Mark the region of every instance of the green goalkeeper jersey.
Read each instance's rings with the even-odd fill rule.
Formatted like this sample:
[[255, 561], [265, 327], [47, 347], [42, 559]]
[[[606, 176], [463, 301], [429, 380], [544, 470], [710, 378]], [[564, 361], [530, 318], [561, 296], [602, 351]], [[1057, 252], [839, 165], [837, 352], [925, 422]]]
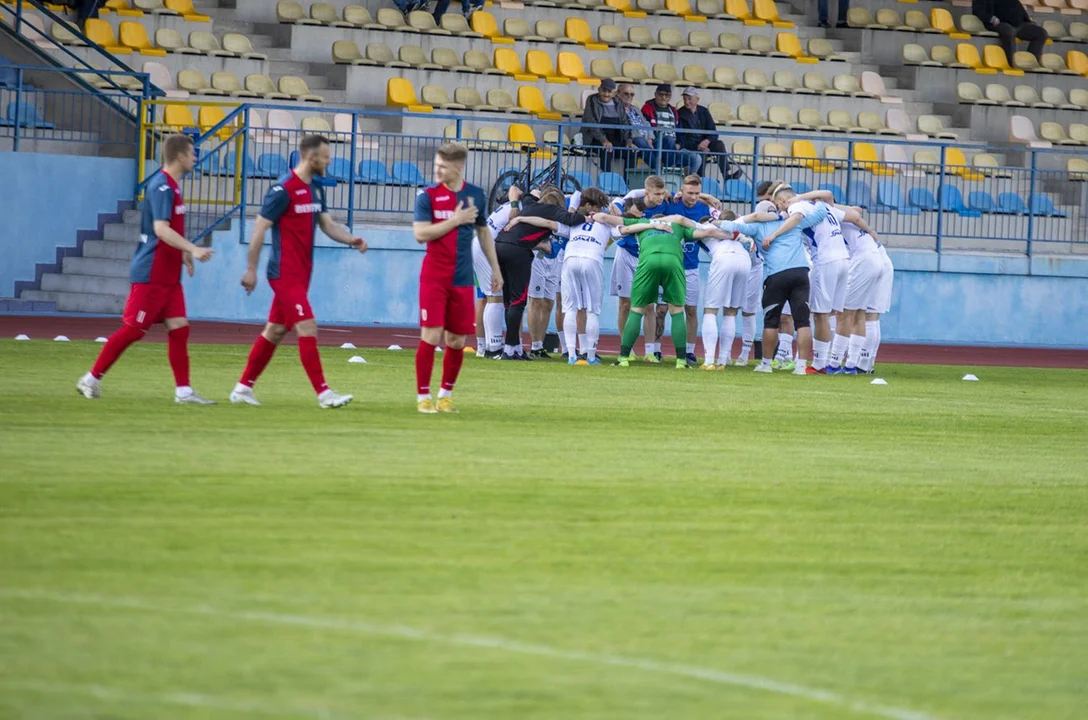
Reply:
[[[639, 253], [639, 258], [651, 255], [666, 255], [673, 256], [678, 260], [683, 261], [682, 243], [694, 241], [694, 230], [675, 223], [670, 223], [671, 231], [663, 229], [653, 228], [638, 233]], [[645, 223], [654, 221], [645, 219], [624, 218], [624, 224], [628, 226]]]

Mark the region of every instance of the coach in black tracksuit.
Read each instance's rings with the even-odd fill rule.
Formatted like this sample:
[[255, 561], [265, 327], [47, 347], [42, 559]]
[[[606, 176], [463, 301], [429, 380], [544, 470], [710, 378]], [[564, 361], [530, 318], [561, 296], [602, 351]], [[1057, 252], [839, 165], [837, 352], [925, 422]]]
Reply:
[[[495, 239], [497, 258], [504, 281], [503, 294], [506, 322], [506, 338], [503, 359], [529, 359], [520, 351], [522, 323], [530, 281], [534, 247], [550, 237], [552, 231], [528, 224], [517, 224], [509, 229], [502, 230]], [[526, 217], [537, 217], [570, 226], [577, 226], [586, 222], [585, 215], [565, 210], [566, 198], [558, 190], [545, 190], [539, 200], [528, 193], [522, 197], [519, 215]]]

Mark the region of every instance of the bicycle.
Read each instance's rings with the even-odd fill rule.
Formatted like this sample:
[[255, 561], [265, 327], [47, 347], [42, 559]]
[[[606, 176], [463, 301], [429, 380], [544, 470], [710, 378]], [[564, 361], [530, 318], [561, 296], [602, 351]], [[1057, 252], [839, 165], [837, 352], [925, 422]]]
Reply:
[[547, 183], [554, 183], [558, 170], [560, 179], [559, 186], [565, 195], [582, 190], [581, 185], [576, 179], [561, 168], [558, 156], [544, 168], [535, 172], [533, 168], [533, 155], [541, 149], [532, 145], [524, 145], [519, 150], [526, 155], [525, 166], [520, 170], [511, 168], [501, 173], [492, 186], [488, 198], [488, 213], [492, 212], [507, 201], [508, 189], [515, 184], [525, 192]]

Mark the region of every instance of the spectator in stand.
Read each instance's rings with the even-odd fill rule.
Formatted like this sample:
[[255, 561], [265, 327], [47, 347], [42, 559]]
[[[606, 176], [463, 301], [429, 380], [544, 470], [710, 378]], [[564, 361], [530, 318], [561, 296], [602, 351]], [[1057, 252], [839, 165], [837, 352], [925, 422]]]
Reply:
[[678, 111], [679, 128], [693, 132], [681, 133], [679, 137], [680, 144], [687, 150], [696, 152], [701, 160], [695, 174], [705, 177], [707, 156], [711, 154], [715, 155], [723, 178], [739, 177], [740, 173], [739, 168], [733, 164], [724, 144], [718, 137], [716, 130], [716, 124], [708, 109], [699, 105], [699, 91], [694, 87], [686, 87], [682, 93], [683, 105]]
[[[818, 26], [821, 28], [830, 28], [829, 19], [829, 0], [818, 0], [817, 6], [818, 14]], [[836, 28], [845, 28], [849, 27], [847, 18], [849, 7], [849, 0], [837, 0], [837, 12], [838, 18]]]
[[[429, 4], [429, 0], [393, 0], [398, 9], [406, 16], [412, 11], [425, 10]], [[472, 13], [484, 7], [484, 0], [461, 0], [462, 11], [466, 19], [470, 19]], [[451, 0], [438, 0], [433, 15], [436, 23], [440, 23], [442, 17], [448, 10]]]
[[677, 141], [676, 130], [679, 124], [679, 120], [676, 109], [670, 104], [672, 88], [669, 84], [657, 85], [653, 99], [645, 103], [642, 108], [642, 113], [651, 126], [660, 131], [655, 134], [661, 149], [661, 164], [667, 167], [682, 167], [685, 174], [693, 174], [702, 162], [699, 153], [683, 149]]
[[628, 154], [628, 147], [631, 140], [630, 123], [620, 100], [615, 97], [617, 85], [613, 79], [602, 80], [597, 93], [589, 96], [586, 100], [582, 120], [586, 125], [582, 131], [583, 145], [598, 155], [601, 170], [608, 172], [612, 170], [613, 160], [617, 158], [624, 160]]
[[634, 103], [635, 93], [634, 86], [627, 83], [621, 83], [618, 87], [617, 95], [623, 107], [631, 128], [631, 138], [628, 146], [631, 150], [628, 167], [634, 167], [640, 155], [647, 164], [656, 168], [656, 153], [652, 152], [655, 146], [652, 128], [649, 122]]
[[76, 5], [77, 13], [77, 23], [81, 31], [85, 22], [89, 18], [95, 18], [99, 17], [99, 9], [105, 0], [79, 0]]
[[973, 0], [972, 11], [983, 23], [998, 34], [1000, 44], [1004, 50], [1009, 63], [1013, 66], [1013, 56], [1017, 39], [1028, 41], [1028, 51], [1041, 61], [1042, 53], [1048, 37], [1046, 30], [1039, 25], [1034, 23], [1019, 0]]

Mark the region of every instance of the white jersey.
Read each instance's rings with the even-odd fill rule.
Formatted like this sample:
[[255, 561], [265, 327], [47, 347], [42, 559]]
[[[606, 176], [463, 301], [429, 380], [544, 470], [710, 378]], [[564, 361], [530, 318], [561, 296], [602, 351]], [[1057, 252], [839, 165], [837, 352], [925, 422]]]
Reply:
[[563, 256], [568, 259], [578, 257], [591, 259], [603, 265], [604, 252], [611, 241], [622, 237], [619, 228], [599, 222], [593, 222], [574, 227], [561, 225], [556, 234], [568, 238]]
[[842, 233], [851, 258], [867, 253], [874, 252], [878, 252], [879, 244], [871, 235], [852, 223], [848, 223], [844, 222], [841, 227]]
[[[727, 254], [747, 254], [748, 250], [746, 246], [741, 243], [739, 233], [733, 233], [733, 237], [729, 239], [722, 239], [711, 237], [704, 238], [700, 241], [706, 249], [711, 258], [712, 262], [721, 256]], [[717, 225], [711, 224], [697, 224], [697, 229], [718, 229]]]
[[[849, 253], [841, 229], [841, 224], [845, 217], [845, 212], [832, 205], [828, 205], [828, 214], [826, 219], [811, 229], [804, 231], [804, 235], [807, 239], [812, 261], [815, 266], [849, 258]], [[799, 201], [789, 206], [788, 211], [790, 215], [798, 214], [808, 216], [816, 212], [815, 204], [805, 201]]]
[[504, 203], [492, 213], [487, 219], [487, 224], [492, 234], [492, 239], [497, 238], [498, 234], [503, 231], [506, 226], [510, 221], [510, 217], [512, 210], [510, 203]]

